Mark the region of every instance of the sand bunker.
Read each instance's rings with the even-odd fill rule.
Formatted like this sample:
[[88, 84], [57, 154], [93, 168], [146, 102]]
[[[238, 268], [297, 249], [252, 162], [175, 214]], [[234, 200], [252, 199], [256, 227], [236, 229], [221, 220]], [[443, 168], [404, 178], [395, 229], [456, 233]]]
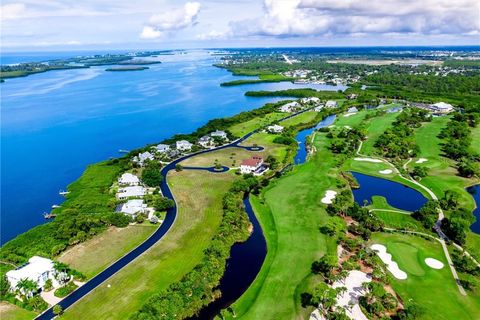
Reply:
[[377, 163], [381, 163], [382, 161], [378, 159], [366, 158], [360, 158], [357, 157], [353, 159], [357, 161], [370, 162]]
[[432, 258], [426, 258], [425, 261], [426, 264], [430, 267], [434, 269], [442, 269], [444, 266], [444, 264], [440, 261], [436, 259]]
[[336, 191], [331, 190], [327, 190], [324, 197], [321, 200], [322, 203], [327, 204], [331, 204], [337, 193]]
[[385, 169], [387, 170], [382, 170], [378, 172], [381, 174], [391, 174], [393, 171], [390, 169]]
[[420, 158], [414, 163], [420, 164], [425, 162], [429, 160], [425, 158]]
[[345, 125], [344, 128], [349, 129], [351, 129], [351, 127], [347, 125]]
[[348, 117], [356, 114], [357, 113], [348, 113], [344, 115], [344, 117]]
[[400, 280], [404, 280], [407, 279], [407, 274], [399, 268], [397, 263], [396, 262], [392, 260], [392, 255], [387, 253], [387, 249], [384, 245], [378, 244], [372, 244], [371, 249], [375, 251], [382, 261], [382, 262], [386, 264], [387, 268], [392, 274], [394, 277]]

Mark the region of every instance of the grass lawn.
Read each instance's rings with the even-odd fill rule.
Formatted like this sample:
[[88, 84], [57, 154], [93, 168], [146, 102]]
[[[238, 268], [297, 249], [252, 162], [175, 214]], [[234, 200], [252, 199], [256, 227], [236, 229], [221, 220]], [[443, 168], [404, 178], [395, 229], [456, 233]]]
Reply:
[[480, 140], [480, 126], [476, 126], [478, 127], [472, 129], [472, 143], [471, 148], [475, 153], [480, 154], [480, 144], [478, 143]]
[[158, 226], [153, 225], [147, 222], [139, 225], [131, 225], [125, 228], [119, 228], [111, 227], [106, 231], [83, 243], [77, 245], [69, 249], [56, 259], [60, 261], [68, 264], [75, 269], [81, 272], [89, 278], [95, 275], [123, 256], [150, 236]]
[[[392, 254], [393, 260], [397, 262], [400, 268], [406, 272], [409, 277], [405, 280], [398, 280], [392, 277], [390, 282], [395, 290], [405, 302], [411, 299], [419, 305], [424, 311], [420, 319], [433, 320], [478, 319], [480, 315], [480, 302], [478, 295], [474, 296], [470, 293], [467, 297], [460, 295], [450, 270], [447, 265], [441, 245], [437, 241], [425, 239], [410, 235], [382, 233], [374, 233], [372, 237], [371, 243], [379, 243], [386, 246], [388, 253]], [[443, 262], [445, 266], [439, 270], [432, 269], [426, 265], [424, 261], [428, 256]]]
[[271, 123], [286, 116], [285, 113], [275, 112], [267, 114], [263, 117], [256, 117], [246, 122], [243, 122], [230, 127], [229, 130], [232, 134], [238, 137], [241, 137], [250, 132], [258, 128], [260, 128], [270, 124]]
[[379, 136], [394, 122], [399, 113], [388, 113], [382, 116], [373, 118], [369, 120], [368, 124], [366, 125], [367, 135], [368, 139], [363, 143], [361, 153], [368, 155], [375, 155], [375, 150], [374, 145]]
[[168, 177], [171, 188], [178, 203], [179, 210], [175, 223], [165, 237], [142, 255], [109, 279], [103, 284], [66, 311], [63, 319], [126, 319], [131, 314], [140, 308], [150, 296], [166, 288], [171, 284], [178, 281], [198, 263], [203, 256], [203, 250], [207, 247], [219, 224], [223, 213], [222, 206], [222, 197], [234, 179], [233, 175], [226, 173], [210, 173], [202, 171], [183, 171], [181, 172], [171, 172]]
[[309, 123], [315, 119], [318, 114], [318, 112], [312, 111], [306, 111], [294, 117], [285, 120], [280, 122], [279, 124], [284, 127], [288, 127], [295, 126], [300, 124], [304, 124]]
[[268, 250], [267, 258], [260, 272], [255, 281], [241, 298], [233, 306], [237, 318], [246, 319], [291, 319], [307, 317], [311, 310], [302, 308], [299, 301], [302, 290], [310, 280], [310, 271], [311, 263], [328, 252], [336, 252], [336, 244], [334, 238], [323, 236], [317, 228], [329, 219], [324, 206], [320, 201], [328, 189], [337, 189], [336, 169], [332, 167], [333, 155], [325, 148], [325, 134], [316, 134], [315, 143], [318, 151], [312, 159], [303, 165], [296, 167], [292, 172], [281, 178], [272, 182], [264, 191], [261, 198], [252, 197], [252, 204], [267, 238]]
[[29, 320], [33, 319], [38, 315], [35, 312], [26, 310], [15, 305], [7, 302], [1, 301], [0, 304], [0, 319], [3, 320]]

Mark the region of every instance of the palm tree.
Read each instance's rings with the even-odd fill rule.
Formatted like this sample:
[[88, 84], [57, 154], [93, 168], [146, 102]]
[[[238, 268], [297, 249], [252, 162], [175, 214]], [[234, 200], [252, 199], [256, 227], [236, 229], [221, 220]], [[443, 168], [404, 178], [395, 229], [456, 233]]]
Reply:
[[25, 278], [17, 282], [16, 286], [17, 290], [20, 295], [21, 296], [26, 299], [31, 298], [38, 290], [38, 288], [37, 283], [32, 280]]
[[54, 276], [57, 281], [61, 284], [63, 284], [69, 281], [70, 279], [69, 273], [71, 269], [68, 265], [60, 262], [55, 261], [54, 264]]

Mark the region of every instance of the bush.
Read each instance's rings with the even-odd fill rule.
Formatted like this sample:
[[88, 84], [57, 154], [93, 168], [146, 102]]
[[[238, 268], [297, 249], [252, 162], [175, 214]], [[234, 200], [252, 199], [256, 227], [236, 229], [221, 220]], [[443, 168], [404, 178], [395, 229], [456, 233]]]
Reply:
[[66, 285], [55, 290], [54, 295], [57, 297], [61, 298], [65, 297], [76, 289], [78, 286], [73, 283], [73, 281], [69, 282]]

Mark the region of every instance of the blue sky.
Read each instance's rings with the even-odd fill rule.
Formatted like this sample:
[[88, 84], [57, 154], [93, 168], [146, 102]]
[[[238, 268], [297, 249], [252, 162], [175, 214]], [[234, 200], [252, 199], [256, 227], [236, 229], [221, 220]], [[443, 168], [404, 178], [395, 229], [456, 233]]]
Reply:
[[128, 1], [116, 0], [3, 0], [1, 7], [1, 44], [4, 51], [64, 49], [68, 50], [91, 49], [160, 49], [206, 47], [323, 46], [417, 45], [480, 45], [480, 2], [476, 0], [269, 0], [207, 0], [203, 1], [143, 0]]

